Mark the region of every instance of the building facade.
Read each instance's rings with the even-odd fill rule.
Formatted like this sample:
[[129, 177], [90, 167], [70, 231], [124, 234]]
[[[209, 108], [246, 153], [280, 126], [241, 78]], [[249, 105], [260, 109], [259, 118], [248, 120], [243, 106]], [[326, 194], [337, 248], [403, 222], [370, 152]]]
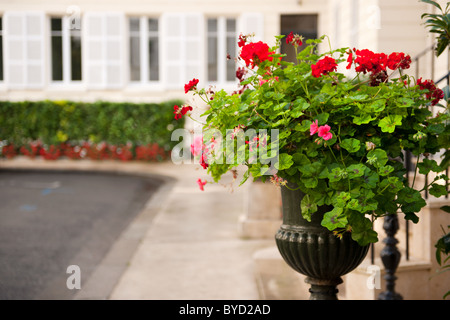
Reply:
[[[75, 0], [66, 1], [44, 0], [0, 0], [1, 30], [0, 100], [52, 99], [130, 101], [157, 101], [183, 97], [183, 85], [194, 77], [200, 79], [201, 86], [212, 85], [234, 89], [236, 64], [234, 59], [227, 59], [227, 55], [234, 57], [238, 54], [237, 39], [240, 34], [255, 33], [255, 38], [273, 45], [275, 35], [294, 32], [311, 38], [327, 34], [333, 48], [346, 46], [387, 52], [404, 51], [413, 57], [432, 44], [433, 39], [422, 24], [420, 17], [423, 12], [434, 10], [432, 6], [409, 0], [281, 0], [274, 2], [265, 1], [211, 0], [184, 1], [180, 0], [101, 0], [97, 1]], [[448, 71], [448, 54], [438, 60], [436, 70]], [[441, 74], [429, 75], [422, 65], [424, 77], [437, 76]], [[324, 43], [321, 50], [327, 50], [328, 44]]]

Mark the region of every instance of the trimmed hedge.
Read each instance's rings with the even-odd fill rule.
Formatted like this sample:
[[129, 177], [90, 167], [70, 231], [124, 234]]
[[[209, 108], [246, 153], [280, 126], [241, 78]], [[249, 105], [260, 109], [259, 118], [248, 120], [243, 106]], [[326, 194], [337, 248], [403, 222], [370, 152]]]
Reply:
[[0, 141], [3, 141], [3, 145], [12, 145], [17, 152], [24, 147], [28, 148], [31, 144], [38, 142], [43, 146], [58, 146], [62, 144], [74, 146], [86, 144], [116, 146], [133, 145], [133, 150], [138, 146], [157, 145], [168, 153], [177, 142], [171, 142], [171, 130], [184, 127], [184, 120], [174, 120], [173, 105], [183, 103], [179, 101], [169, 101], [161, 103], [143, 103], [111, 102], [100, 101], [91, 103], [68, 101], [47, 101], [24, 101], [20, 102], [0, 101]]

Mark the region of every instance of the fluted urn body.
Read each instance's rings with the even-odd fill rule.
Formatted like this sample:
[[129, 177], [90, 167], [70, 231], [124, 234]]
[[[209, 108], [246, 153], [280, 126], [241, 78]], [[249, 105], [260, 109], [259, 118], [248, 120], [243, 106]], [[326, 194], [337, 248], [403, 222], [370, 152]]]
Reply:
[[281, 186], [283, 222], [275, 237], [278, 249], [288, 265], [298, 272], [307, 276], [305, 281], [311, 285], [310, 291], [312, 300], [332, 300], [337, 299], [337, 285], [343, 282], [341, 277], [353, 270], [363, 261], [368, 251], [368, 246], [363, 247], [353, 240], [349, 232], [345, 232], [343, 236], [339, 238], [326, 228], [320, 225], [324, 214], [333, 208], [325, 206], [319, 207], [317, 212], [313, 213], [310, 222], [304, 219], [301, 212], [301, 203], [304, 193], [299, 190], [290, 190], [296, 186], [289, 185], [291, 189]]

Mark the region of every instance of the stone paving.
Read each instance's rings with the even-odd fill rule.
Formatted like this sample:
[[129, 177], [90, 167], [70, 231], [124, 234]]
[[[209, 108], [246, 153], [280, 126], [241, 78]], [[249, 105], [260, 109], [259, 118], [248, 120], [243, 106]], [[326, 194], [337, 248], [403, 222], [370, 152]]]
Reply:
[[205, 299], [209, 300], [250, 299], [260, 299], [254, 272], [253, 254], [261, 249], [273, 247], [274, 239], [244, 239], [239, 235], [238, 226], [239, 217], [245, 212], [247, 187], [234, 184], [234, 190], [230, 189], [231, 176], [224, 179], [221, 184], [207, 184], [204, 191], [200, 190], [196, 182], [198, 178], [211, 180], [199, 166], [191, 164], [175, 165], [169, 162], [161, 163], [132, 163], [61, 160], [57, 161], [32, 160], [22, 159], [0, 161], [0, 167], [118, 171], [133, 174], [155, 175], [166, 181], [155, 195], [151, 198], [142, 212], [127, 228], [77, 295], [77, 299], [165, 299]]

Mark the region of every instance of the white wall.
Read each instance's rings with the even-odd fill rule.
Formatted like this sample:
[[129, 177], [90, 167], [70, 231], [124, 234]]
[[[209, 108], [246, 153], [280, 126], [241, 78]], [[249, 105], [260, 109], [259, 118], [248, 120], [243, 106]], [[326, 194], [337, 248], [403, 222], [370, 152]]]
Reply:
[[[259, 14], [262, 18], [262, 26], [258, 32], [263, 40], [270, 45], [274, 45], [274, 36], [280, 33], [280, 15], [285, 14], [319, 14], [318, 35], [328, 34], [332, 48], [347, 47], [367, 48], [379, 52], [403, 51], [414, 56], [432, 42], [431, 36], [421, 23], [420, 16], [427, 8], [432, 10], [432, 6], [409, 0], [283, 0], [273, 1], [247, 0], [151, 0], [147, 1], [137, 0], [58, 0], [18, 0], [14, 1], [0, 0], [0, 14], [10, 11], [42, 12], [45, 17], [53, 15], [69, 15], [66, 10], [71, 6], [79, 7], [81, 18], [89, 12], [118, 12], [124, 17], [136, 15], [161, 16], [170, 13], [196, 14], [202, 18], [221, 16], [234, 17], [241, 20], [243, 16], [250, 14]], [[47, 73], [43, 87], [13, 90], [5, 81], [0, 86], [0, 99], [22, 100], [27, 99], [79, 99], [91, 101], [99, 99], [117, 101], [125, 100], [134, 101], [156, 101], [185, 97], [182, 84], [179, 88], [165, 84], [153, 86], [131, 86], [126, 79], [128, 75], [127, 67], [128, 51], [125, 47], [122, 68], [124, 80], [122, 85], [116, 88], [95, 88], [84, 80], [82, 86], [52, 86]], [[42, 67], [49, 74], [49, 36], [45, 35], [45, 60]], [[448, 55], [438, 60], [438, 70], [447, 70]], [[199, 67], [197, 78], [206, 79], [204, 67]], [[128, 41], [125, 27], [121, 43], [126, 46]], [[320, 50], [328, 50], [328, 43], [324, 43]], [[427, 77], [428, 70], [423, 69], [420, 73]], [[239, 32], [245, 31], [242, 23]], [[204, 43], [201, 51], [206, 51]], [[439, 0], [443, 5], [445, 1]]]

